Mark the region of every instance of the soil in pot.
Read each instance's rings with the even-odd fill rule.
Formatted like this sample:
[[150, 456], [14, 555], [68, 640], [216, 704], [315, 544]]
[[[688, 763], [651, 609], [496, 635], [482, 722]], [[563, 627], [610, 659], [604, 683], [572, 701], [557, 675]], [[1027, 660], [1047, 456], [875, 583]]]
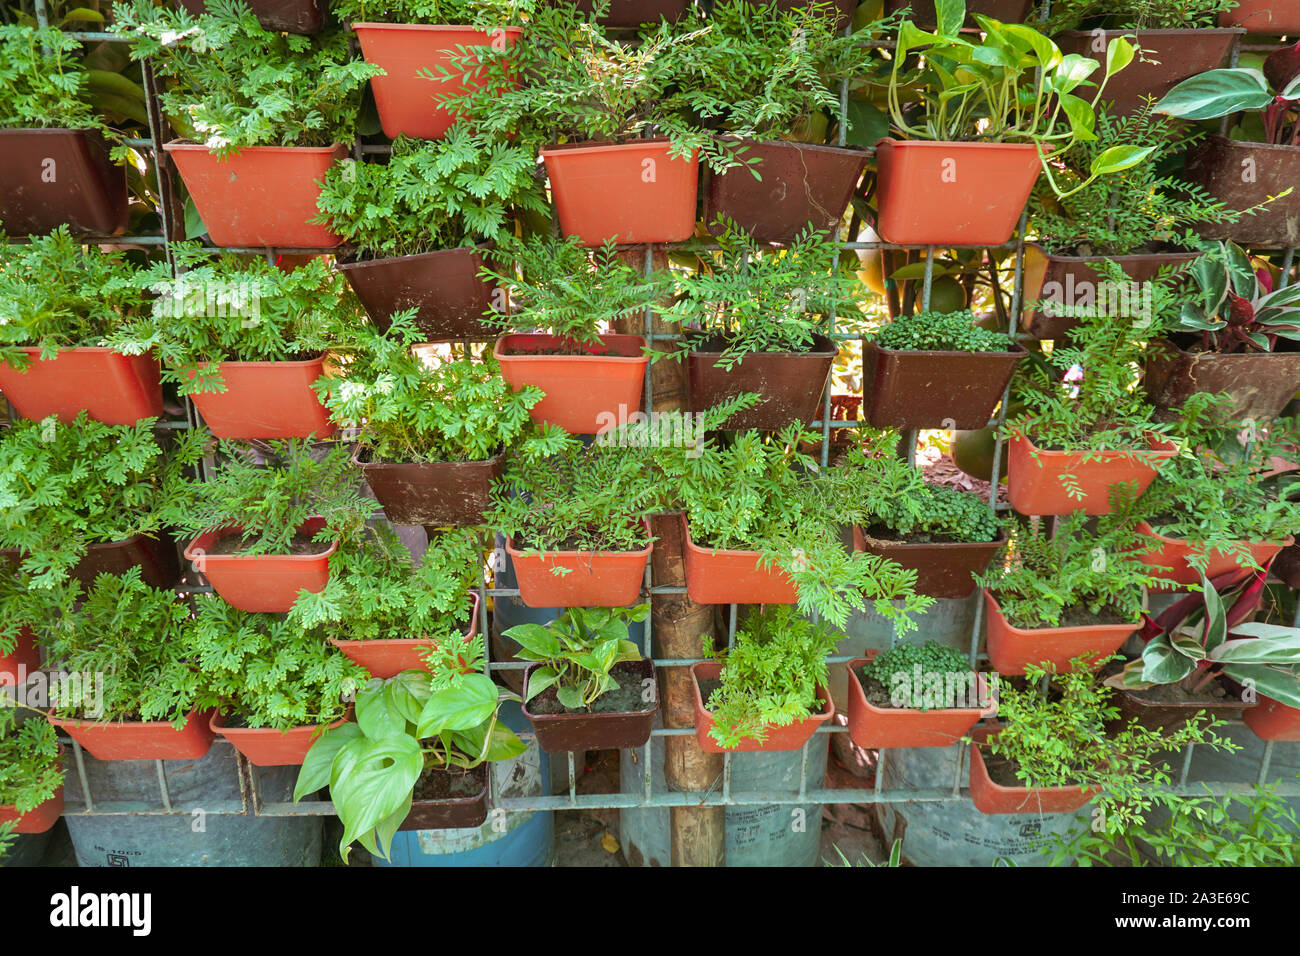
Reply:
[[[290, 541], [289, 548], [284, 554], [297, 555], [319, 555], [331, 550], [333, 542], [316, 542], [311, 535], [296, 533]], [[232, 534], [218, 539], [208, 549], [208, 555], [244, 555], [251, 545], [246, 545], [240, 536]]]
[[1240, 719], [1244, 711], [1257, 705], [1254, 701], [1248, 703], [1222, 684], [1221, 679], [1216, 679], [1193, 692], [1179, 683], [1158, 685], [1141, 690], [1120, 689], [1115, 693], [1114, 702], [1121, 714], [1115, 726], [1125, 726], [1131, 719], [1147, 729], [1174, 731], [1186, 725], [1193, 717], [1202, 712], [1224, 719]]
[[464, 829], [478, 827], [487, 819], [487, 765], [481, 764], [466, 771], [431, 768], [425, 770], [415, 784], [411, 811], [398, 830], [447, 829]]
[[757, 392], [762, 398], [757, 405], [733, 414], [722, 424], [725, 430], [757, 429], [774, 430], [796, 421], [811, 422], [819, 419], [825, 389], [838, 349], [829, 337], [817, 334], [810, 350], [799, 352], [753, 352], [743, 355], [730, 369], [717, 366], [729, 342], [724, 336], [693, 336], [687, 362], [691, 411], [700, 412], [745, 392]]
[[642, 669], [639, 662], [620, 662], [613, 667], [610, 674], [619, 682], [619, 687], [596, 698], [589, 706], [575, 710], [566, 707], [559, 702], [554, 685], [547, 688], [529, 701], [529, 708], [533, 713], [546, 715], [569, 714], [633, 713], [656, 709], [656, 705], [653, 699], [649, 701], [643, 700]]

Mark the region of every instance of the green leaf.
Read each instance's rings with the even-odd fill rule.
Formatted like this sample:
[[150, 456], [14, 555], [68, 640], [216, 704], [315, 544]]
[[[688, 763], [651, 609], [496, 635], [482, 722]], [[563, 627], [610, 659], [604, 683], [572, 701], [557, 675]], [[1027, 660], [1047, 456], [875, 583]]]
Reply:
[[1163, 633], [1149, 641], [1143, 651], [1141, 659], [1143, 666], [1141, 676], [1143, 680], [1155, 684], [1165, 684], [1176, 683], [1190, 674], [1195, 667], [1195, 662], [1174, 648]]
[[351, 742], [362, 738], [361, 729], [354, 723], [346, 723], [325, 733], [312, 744], [300, 769], [294, 792], [295, 804], [303, 797], [324, 787], [329, 783], [332, 764], [342, 748]]
[[1272, 100], [1267, 81], [1259, 70], [1243, 68], [1227, 68], [1208, 71], [1183, 81], [1168, 92], [1154, 107], [1154, 111], [1186, 119], [1198, 120], [1216, 118], [1244, 110], [1260, 110]]
[[531, 622], [511, 627], [503, 633], [519, 643], [530, 656], [523, 655], [529, 660], [548, 660], [560, 656], [562, 649], [560, 642], [552, 631], [546, 627]]
[[560, 703], [565, 707], [571, 710], [577, 710], [584, 707], [584, 703], [582, 695], [577, 689], [570, 686], [565, 686], [557, 688], [557, 697]]
[[483, 674], [471, 674], [462, 678], [458, 685], [435, 692], [431, 695], [419, 717], [417, 735], [422, 738], [439, 734], [446, 730], [466, 730], [484, 723], [496, 712], [498, 701], [498, 691], [491, 679]]
[[1126, 37], [1117, 37], [1107, 44], [1105, 77], [1108, 79], [1129, 65], [1135, 57], [1135, 50], [1133, 45]]
[[1157, 147], [1115, 146], [1106, 149], [1094, 158], [1090, 167], [1090, 172], [1094, 175], [1106, 175], [1131, 168], [1147, 161]]
[[538, 667], [529, 676], [527, 686], [527, 700], [531, 700], [548, 687], [554, 684], [559, 678], [559, 673], [552, 667]]
[[1268, 664], [1290, 666], [1300, 663], [1300, 631], [1281, 637], [1250, 637], [1238, 640], [1226, 640], [1210, 653], [1210, 659], [1225, 662]]
[[966, 13], [966, 5], [965, 0], [935, 0], [937, 33], [946, 36], [956, 36], [963, 25]]

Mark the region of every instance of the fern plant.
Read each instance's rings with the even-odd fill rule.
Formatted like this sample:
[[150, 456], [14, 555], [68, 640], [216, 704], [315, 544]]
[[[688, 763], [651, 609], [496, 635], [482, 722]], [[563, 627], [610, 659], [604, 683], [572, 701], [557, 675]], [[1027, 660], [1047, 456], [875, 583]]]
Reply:
[[1053, 0], [1044, 29], [1049, 33], [1065, 29], [1103, 27], [1117, 29], [1183, 29], [1216, 27], [1219, 13], [1235, 8], [1239, 0], [1119, 0]]
[[330, 7], [338, 20], [345, 24], [372, 22], [418, 24], [500, 26], [521, 23], [532, 10], [534, 5], [530, 0], [331, 0]]
[[0, 25], [0, 128], [54, 128], [93, 129], [105, 133], [112, 133], [93, 109], [87, 95], [87, 73], [81, 62], [83, 43], [56, 27], [43, 27], [15, 23]]
[[64, 780], [65, 773], [60, 761], [57, 735], [52, 725], [41, 716], [33, 716], [19, 722], [19, 707], [0, 707], [0, 806], [11, 806], [19, 815], [30, 812], [53, 797]]

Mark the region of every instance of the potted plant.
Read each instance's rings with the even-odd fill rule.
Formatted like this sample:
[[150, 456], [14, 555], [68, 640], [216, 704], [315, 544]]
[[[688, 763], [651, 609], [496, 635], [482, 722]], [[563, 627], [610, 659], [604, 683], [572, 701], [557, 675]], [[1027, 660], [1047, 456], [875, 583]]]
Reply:
[[974, 314], [967, 310], [944, 313], [923, 311], [895, 318], [863, 344], [863, 390], [866, 401], [865, 418], [872, 426], [905, 429], [972, 429], [986, 427], [1019, 362], [1025, 357], [1026, 351], [1004, 334], [977, 325]]
[[6, 184], [0, 196], [0, 222], [12, 235], [43, 234], [65, 225], [80, 233], [112, 235], [125, 229], [128, 219], [127, 183], [124, 146], [110, 148], [110, 140], [118, 138], [95, 113], [89, 97], [89, 74], [81, 61], [82, 42], [58, 28], [15, 23], [0, 25], [0, 180]]
[[1224, 135], [1211, 135], [1188, 157], [1183, 177], [1232, 209], [1247, 210], [1268, 202], [1268, 206], [1242, 222], [1230, 226], [1203, 226], [1201, 234], [1211, 238], [1231, 238], [1248, 245], [1289, 245], [1300, 237], [1300, 196], [1293, 188], [1300, 176], [1300, 151], [1297, 147], [1300, 61], [1293, 46], [1270, 53], [1260, 68], [1245, 66], [1214, 70], [1186, 79], [1168, 92], [1155, 107], [1156, 111], [1189, 121], [1233, 117]]
[[986, 650], [994, 670], [1004, 675], [1025, 673], [1031, 665], [1066, 667], [1072, 660], [1086, 657], [1094, 663], [1113, 653], [1140, 627], [1143, 586], [1158, 583], [1150, 568], [1137, 557], [1146, 544], [1124, 515], [1110, 515], [1097, 519], [1097, 530], [1089, 532], [1087, 514], [1076, 512], [1057, 520], [1055, 536], [1049, 538], [1041, 527], [1016, 527], [1002, 557], [976, 579], [984, 589]]
[[65, 773], [61, 763], [62, 750], [53, 727], [42, 716], [20, 719], [19, 707], [0, 708], [0, 825], [12, 824], [16, 833], [26, 834], [47, 832], [57, 823], [63, 809], [63, 781]]
[[629, 621], [644, 621], [650, 614], [648, 603], [629, 608], [570, 608], [546, 626], [530, 623], [519, 624], [502, 632], [521, 646], [517, 657], [532, 663], [526, 668], [523, 712], [533, 725], [539, 747], [547, 753], [638, 747], [648, 742], [658, 701], [654, 664], [627, 638]]
[[0, 686], [22, 687], [40, 667], [40, 654], [32, 627], [43, 623], [45, 610], [42, 592], [31, 584], [30, 575], [17, 569], [16, 562], [0, 554]]
[[418, 357], [411, 347], [421, 338], [408, 311], [396, 315], [386, 335], [370, 327], [357, 328], [351, 348], [341, 353], [337, 375], [318, 381], [321, 400], [334, 422], [357, 430], [357, 445], [353, 457], [392, 524], [429, 526], [480, 525], [491, 502], [492, 483], [504, 470], [507, 449], [529, 454], [554, 446], [558, 438], [534, 437], [529, 410], [543, 398], [540, 388], [525, 387], [516, 392], [506, 384], [492, 356]]
[[[256, 15], [260, 24], [268, 31], [310, 35], [319, 32], [324, 25], [326, 17], [326, 3], [322, 0], [242, 0]], [[180, 6], [194, 15], [202, 14], [207, 8], [206, 0], [178, 0]]]
[[863, 748], [926, 747], [950, 746], [960, 740], [981, 718], [992, 717], [997, 711], [997, 675], [976, 674], [965, 654], [930, 639], [923, 644], [898, 643], [886, 651], [871, 650], [848, 663], [848, 724], [852, 742]]
[[380, 69], [352, 58], [345, 32], [335, 31], [309, 37], [266, 30], [249, 7], [225, 0], [212, 0], [205, 12], [195, 15], [156, 6], [151, 0], [117, 4], [111, 32], [131, 41], [131, 58], [149, 61], [165, 83], [158, 102], [182, 138], [163, 145], [175, 164], [214, 245], [229, 247], [331, 248], [342, 238], [324, 227], [307, 223], [315, 216], [320, 185], [330, 166], [347, 155], [347, 144], [353, 140], [363, 87]]
[[213, 700], [203, 687], [203, 679], [191, 656], [187, 630], [191, 626], [189, 605], [177, 593], [151, 588], [142, 581], [138, 569], [133, 568], [118, 576], [101, 574], [84, 593], [77, 581], [58, 586], [50, 593], [50, 619], [38, 633], [48, 652], [51, 667], [82, 678], [50, 685], [50, 723], [76, 741], [98, 760], [197, 760], [207, 753], [215, 736], [209, 725]]
[[838, 349], [827, 333], [837, 312], [855, 312], [862, 293], [854, 277], [839, 268], [839, 246], [827, 237], [804, 229], [785, 251], [760, 250], [760, 244], [729, 222], [723, 222], [716, 252], [700, 256], [698, 270], [678, 277], [676, 300], [660, 312], [684, 331], [678, 352], [654, 352], [655, 360], [670, 355], [687, 359], [690, 408], [697, 413], [743, 393], [757, 393], [762, 401], [726, 421], [723, 427], [777, 429], [793, 422], [807, 423], [818, 419], [823, 396]]
[[[665, 287], [664, 273], [644, 277], [618, 255], [612, 243], [590, 254], [576, 239], [558, 240], [538, 236], [530, 240], [502, 242], [492, 257], [501, 271], [485, 270], [482, 276], [501, 283], [508, 291], [511, 311], [496, 320], [508, 332], [497, 340], [493, 354], [506, 381], [517, 390], [533, 385], [546, 396], [529, 410], [535, 423], [556, 425], [573, 434], [593, 434], [640, 411], [647, 358], [644, 337], [601, 332], [602, 326], [628, 316], [641, 314], [661, 296]], [[515, 273], [506, 263], [516, 264], [520, 272]]]
[[792, 606], [768, 607], [748, 617], [737, 630], [735, 644], [724, 653], [713, 652], [710, 638], [705, 637], [704, 654], [715, 659], [691, 665], [695, 712], [695, 737], [701, 749], [707, 753], [797, 750], [804, 745], [822, 724], [834, 716], [835, 706], [828, 690], [826, 657], [833, 654], [842, 634], [825, 622], [813, 622], [799, 615]]
[[213, 434], [219, 438], [258, 439], [328, 437], [337, 429], [311, 387], [325, 372], [326, 351], [346, 341], [351, 329], [363, 322], [361, 310], [342, 277], [317, 258], [291, 269], [281, 269], [261, 259], [227, 255], [213, 259], [195, 244], [183, 243], [171, 247], [182, 273], [174, 278], [165, 262], [143, 271], [137, 281], [157, 295], [151, 310], [126, 320], [106, 338], [109, 346], [129, 356], [155, 352], [163, 362], [163, 382], [175, 382], [181, 395], [190, 396]]
[[329, 643], [376, 678], [387, 679], [409, 670], [429, 670], [428, 658], [443, 649], [461, 648], [466, 667], [470, 659], [468, 649], [477, 639], [481, 611], [477, 593], [469, 589], [482, 580], [482, 541], [478, 533], [460, 528], [432, 536], [422, 556], [416, 561], [391, 526], [368, 526], [362, 535], [344, 543], [331, 561], [331, 576], [321, 592], [301, 594], [289, 614], [289, 620], [321, 643]]
[[200, 459], [204, 447], [201, 433], [185, 435], [166, 453], [153, 436], [154, 418], [142, 419], [131, 426], [114, 426], [92, 421], [83, 412], [69, 423], [53, 419], [13, 422], [0, 440], [0, 559], [16, 560], [20, 568], [31, 575], [31, 587], [46, 588], [70, 575], [88, 585], [102, 572], [117, 574], [138, 565], [145, 583], [169, 589], [179, 579], [179, 564], [163, 509], [184, 472]]
[[[346, 863], [352, 842], [360, 842], [370, 853], [388, 860], [393, 836], [398, 830], [461, 829], [480, 827], [488, 815], [487, 763], [510, 759], [523, 753], [526, 745], [498, 719], [501, 700], [518, 698], [496, 686], [485, 673], [463, 672], [455, 652], [428, 672], [408, 670], [388, 680], [373, 679], [356, 695], [356, 721], [328, 730], [314, 743], [300, 771], [294, 791], [295, 802], [328, 785], [335, 810], [344, 826], [338, 850]], [[480, 637], [471, 670], [483, 667], [483, 645]]]
[[[900, 25], [888, 83], [889, 110], [895, 136], [877, 143], [877, 232], [887, 241], [904, 244], [999, 245], [1009, 240], [1041, 169], [1057, 195], [1069, 195], [1056, 184], [1051, 163], [1078, 140], [1093, 137], [1094, 111], [1110, 78], [1134, 58], [1133, 46], [1121, 36], [1105, 45], [1103, 76], [1089, 101], [1076, 93], [1101, 64], [1087, 57], [1066, 58], [1052, 41], [1029, 26], [1002, 23], [977, 14], [981, 34], [959, 34], [965, 4], [944, 4], [936, 33], [927, 33], [908, 20]], [[1097, 155], [1089, 168], [1089, 179], [1122, 171], [1144, 160], [1151, 149], [1122, 144]], [[967, 73], [960, 65], [978, 61], [984, 69]]]
[[381, 332], [387, 329], [395, 313], [415, 308], [415, 324], [428, 341], [485, 334], [483, 316], [493, 304], [494, 285], [481, 277], [484, 250], [510, 232], [513, 212], [540, 214], [547, 210], [537, 173], [533, 150], [472, 132], [462, 125], [453, 128], [446, 139], [428, 143], [399, 137], [386, 163], [344, 160], [327, 171], [317, 205], [320, 211], [315, 221], [330, 226], [353, 251], [338, 265]]
[[250, 453], [231, 443], [219, 443], [220, 466], [205, 480], [180, 481], [162, 510], [171, 525], [195, 535], [183, 552], [223, 599], [241, 610], [256, 612], [289, 612], [301, 591], [320, 592], [329, 580], [331, 559], [341, 542], [356, 535], [374, 509], [370, 499], [361, 495], [347, 447], [334, 444], [317, 457], [301, 441], [267, 442], [269, 463], [255, 464]]

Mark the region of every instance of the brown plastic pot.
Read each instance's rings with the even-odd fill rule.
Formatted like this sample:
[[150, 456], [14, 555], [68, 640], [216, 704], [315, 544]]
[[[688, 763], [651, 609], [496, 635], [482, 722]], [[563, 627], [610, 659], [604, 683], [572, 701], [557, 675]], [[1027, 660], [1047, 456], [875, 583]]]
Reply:
[[387, 332], [393, 314], [413, 308], [418, 309], [413, 324], [431, 341], [488, 335], [490, 331], [483, 321], [483, 315], [490, 307], [496, 285], [478, 277], [483, 265], [483, 252], [490, 246], [480, 245], [391, 258], [340, 262], [337, 267], [345, 276], [378, 329]]
[[71, 571], [71, 576], [88, 588], [92, 586], [96, 577], [103, 573], [119, 575], [133, 567], [140, 567], [142, 582], [156, 588], [169, 589], [179, 581], [181, 570], [174, 539], [168, 534], [161, 532], [155, 537], [138, 534], [126, 539], [89, 545], [86, 554]]
[[970, 770], [969, 783], [971, 799], [976, 808], [986, 814], [1072, 813], [1083, 807], [1098, 792], [1094, 789], [1080, 786], [1063, 786], [1036, 788], [1001, 786], [990, 779], [980, 745], [970, 746]]
[[1121, 726], [1134, 719], [1140, 726], [1152, 730], [1165, 730], [1175, 732], [1183, 727], [1198, 714], [1202, 712], [1223, 720], [1243, 719], [1245, 712], [1257, 706], [1257, 701], [1247, 702], [1236, 696], [1231, 696], [1221, 701], [1150, 701], [1142, 699], [1135, 691], [1117, 688], [1113, 701], [1120, 714], [1116, 723]]
[[[558, 336], [538, 334], [510, 334], [499, 338], [493, 351], [504, 379], [516, 391], [530, 385], [539, 387], [547, 396], [530, 409], [530, 415], [537, 424], [554, 424], [573, 434], [597, 434], [629, 419], [631, 415], [641, 410], [644, 375], [648, 360], [644, 352], [646, 340], [640, 336], [617, 334], [602, 335], [597, 345], [567, 342]], [[586, 354], [546, 354], [556, 348], [581, 348]]]
[[215, 363], [224, 385], [224, 392], [194, 392], [190, 396], [214, 436], [225, 439], [328, 438], [338, 430], [311, 385], [324, 374], [324, 356], [311, 359], [292, 361], [232, 361]]
[[986, 650], [994, 670], [1003, 675], [1024, 675], [1026, 665], [1054, 666], [1060, 673], [1071, 669], [1070, 662], [1074, 657], [1087, 656], [1093, 666], [1101, 659], [1117, 652], [1120, 647], [1138, 628], [1139, 624], [1105, 624], [1048, 628], [1021, 629], [1009, 624], [993, 595], [985, 588], [986, 624], [985, 628]]
[[[1243, 210], [1264, 202], [1300, 182], [1300, 147], [1237, 141], [1213, 134], [1189, 151], [1183, 175], [1189, 182], [1204, 189], [1214, 198], [1233, 210]], [[1200, 225], [1197, 232], [1205, 238], [1231, 239], [1245, 246], [1258, 245], [1287, 246], [1300, 244], [1300, 190], [1285, 197], [1272, 200], [1261, 210], [1234, 223]]]
[[159, 361], [149, 355], [129, 356], [102, 347], [82, 347], [60, 350], [53, 359], [41, 360], [39, 347], [18, 348], [31, 358], [26, 369], [18, 370], [0, 361], [0, 390], [23, 418], [41, 420], [52, 414], [67, 422], [85, 410], [91, 419], [113, 425], [133, 425], [141, 418], [162, 416], [162, 400]]
[[795, 584], [788, 574], [774, 562], [770, 567], [763, 568], [761, 552], [703, 548], [692, 542], [688, 523], [683, 515], [685, 548], [684, 559], [687, 592], [692, 602], [709, 604], [796, 604], [798, 595]]
[[[301, 34], [314, 34], [320, 31], [324, 24], [324, 12], [319, 0], [244, 0], [256, 15], [261, 26], [268, 31]], [[202, 14], [206, 8], [205, 0], [179, 0], [181, 6], [192, 14]]]
[[757, 405], [733, 414], [722, 424], [725, 429], [779, 429], [792, 422], [812, 422], [819, 418], [825, 389], [837, 352], [836, 346], [827, 336], [815, 335], [811, 350], [804, 352], [749, 352], [728, 370], [717, 365], [723, 357], [723, 342], [715, 339], [700, 339], [687, 357], [690, 410], [700, 412], [746, 392], [755, 392], [763, 397]]
[[[19, 814], [14, 804], [0, 805], [0, 827], [10, 823], [15, 824], [13, 833], [22, 834], [35, 834], [48, 832], [57, 823], [64, 810], [64, 789], [61, 784], [53, 797], [24, 814]], [[59, 753], [63, 753], [63, 748], [60, 744]]]
[[[1188, 563], [1188, 557], [1193, 551], [1187, 540], [1157, 534], [1148, 522], [1139, 520], [1135, 529], [1139, 534], [1160, 541], [1160, 550], [1142, 554], [1139, 559], [1145, 564], [1152, 567], [1152, 576], [1186, 587], [1200, 584], [1201, 578], [1200, 573]], [[1228, 572], [1237, 571], [1244, 575], [1249, 573], [1249, 569], [1242, 567], [1231, 554], [1225, 554], [1217, 549], [1210, 554], [1205, 577], [1212, 579]], [[1266, 566], [1268, 561], [1282, 549], [1294, 543], [1294, 537], [1288, 536], [1284, 541], [1275, 544], [1264, 542], [1237, 542], [1248, 548], [1255, 561], [1262, 566]], [[1159, 567], [1170, 568], [1170, 571], [1154, 570]]]
[[1270, 573], [1292, 589], [1300, 589], [1300, 544], [1294, 544], [1281, 550], [1270, 568]]
[[109, 146], [100, 133], [90, 130], [60, 129], [0, 129], [0, 221], [9, 235], [47, 234], [65, 223], [75, 233], [110, 235], [124, 231], [128, 224], [128, 206], [125, 167], [112, 164]]
[[1141, 108], [1147, 95], [1160, 99], [1181, 81], [1221, 66], [1225, 63], [1236, 37], [1244, 33], [1240, 28], [1199, 28], [1193, 29], [1141, 30], [1067, 30], [1053, 38], [1064, 54], [1078, 54], [1104, 63], [1108, 42], [1120, 37], [1136, 38], [1136, 43], [1142, 47], [1146, 59], [1136, 58], [1108, 80], [1101, 101], [1113, 103], [1108, 112], [1113, 116], [1126, 116]]
[[1242, 715], [1243, 722], [1261, 739], [1294, 742], [1300, 742], [1300, 708], [1287, 705], [1261, 694], [1256, 706], [1246, 709]]
[[[478, 828], [487, 819], [488, 789], [488, 769], [485, 763], [463, 772], [471, 776], [478, 788], [477, 792], [472, 796], [439, 800], [413, 800], [409, 814], [397, 829], [402, 831], [417, 830], [460, 829]], [[449, 771], [436, 770], [431, 772], [445, 774]]]
[[[966, 16], [963, 26], [967, 28], [976, 28], [975, 13], [987, 16], [1005, 23], [1025, 23], [1034, 0], [970, 0], [966, 5]], [[911, 7], [907, 18], [924, 29], [933, 30], [937, 22], [934, 0], [919, 0], [910, 4], [905, 0], [885, 0], [885, 13], [893, 13]]]
[[[685, 15], [690, 6], [690, 0], [611, 0], [607, 14], [596, 21], [608, 27], [623, 28], [634, 28], [648, 23], [656, 24], [661, 20], [675, 22]], [[594, 6], [593, 0], [576, 0], [575, 5], [580, 12], [591, 13]]]
[[369, 453], [358, 446], [352, 461], [361, 468], [367, 482], [391, 523], [397, 525], [422, 525], [427, 527], [468, 526], [482, 524], [484, 512], [492, 504], [491, 486], [504, 470], [505, 450], [485, 461], [451, 462], [393, 463], [368, 461]]
[[897, 244], [995, 246], [1009, 241], [1042, 167], [1035, 144], [910, 141], [884, 139], [876, 144], [879, 221], [875, 229], [884, 240]]
[[1241, 0], [1234, 9], [1219, 13], [1219, 27], [1242, 27], [1248, 35], [1288, 36], [1293, 38], [1300, 33], [1300, 4], [1292, 0]]
[[[1134, 451], [1069, 452], [1038, 449], [1024, 435], [1015, 435], [1008, 444], [1008, 498], [1013, 508], [1022, 515], [1060, 515], [1082, 510], [1091, 515], [1111, 514], [1109, 487], [1122, 482], [1137, 482], [1137, 496], [1142, 494], [1157, 475], [1159, 466], [1175, 455], [1176, 451], [1153, 448], [1142, 455], [1154, 463], [1155, 467], [1136, 457]], [[1064, 475], [1073, 475], [1083, 497], [1070, 497], [1060, 478]]]
[[853, 530], [855, 550], [864, 551], [896, 562], [905, 569], [914, 569], [917, 573], [915, 592], [937, 598], [954, 599], [968, 597], [976, 588], [973, 576], [984, 571], [1005, 542], [1005, 534], [1001, 534], [997, 540], [990, 542], [919, 543], [879, 539], [868, 536], [861, 527], [855, 525]]
[[672, 158], [668, 139], [650, 139], [624, 143], [585, 143], [551, 146], [541, 151], [563, 235], [576, 236], [587, 246], [600, 245], [611, 239], [623, 244], [682, 242], [694, 234], [698, 188], [698, 156]]
[[[523, 713], [531, 721], [539, 748], [546, 753], [632, 748], [642, 746], [649, 740], [658, 704], [657, 696], [649, 709], [629, 712], [537, 714], [532, 712], [526, 699], [522, 706]], [[627, 668], [639, 676], [642, 681], [655, 679], [654, 662], [644, 659], [636, 662], [626, 662]], [[525, 696], [530, 675], [541, 665], [535, 663], [529, 665], [525, 672]]]
[[1148, 398], [1157, 408], [1179, 410], [1191, 395], [1198, 393], [1226, 393], [1233, 398], [1228, 415], [1233, 420], [1251, 419], [1262, 422], [1270, 421], [1280, 415], [1300, 387], [1300, 352], [1283, 339], [1279, 339], [1279, 351], [1267, 353], [1222, 354], [1211, 352], [1189, 352], [1172, 341], [1162, 339], [1150, 343], [1147, 350], [1143, 383]]
[[[231, 605], [243, 611], [286, 613], [292, 609], [301, 590], [319, 594], [329, 581], [329, 561], [339, 545], [335, 541], [320, 553], [300, 555], [292, 554], [264, 555], [214, 554], [211, 549], [218, 541], [241, 533], [237, 527], [229, 526], [200, 534], [186, 547], [184, 555], [209, 582], [218, 595]], [[325, 519], [315, 516], [298, 528], [298, 534], [314, 537], [324, 526]]]
[[16, 636], [13, 650], [8, 654], [0, 654], [0, 687], [8, 685], [17, 686], [25, 682], [26, 678], [40, 668], [40, 654], [32, 631], [27, 627], [22, 627]]
[[867, 650], [864, 656], [848, 661], [848, 726], [851, 739], [859, 747], [873, 749], [950, 746], [962, 738], [979, 719], [993, 716], [997, 710], [997, 702], [990, 693], [986, 675], [978, 674], [977, 679], [980, 696], [991, 701], [987, 707], [918, 709], [912, 708], [878, 708], [867, 700], [864, 687], [857, 673], [860, 668], [874, 660], [881, 651]]
[[863, 348], [863, 391], [866, 399], [865, 418], [871, 426], [904, 429], [974, 429], [986, 427], [1017, 365], [1028, 353], [1017, 344], [1008, 352], [916, 351], [881, 348], [874, 342], [865, 342]]
[[[506, 550], [511, 559], [521, 599], [527, 606], [535, 608], [564, 607], [624, 607], [636, 603], [640, 596], [646, 564], [653, 549], [653, 543], [648, 543], [644, 549], [628, 552], [598, 552], [552, 551], [542, 555], [518, 549], [512, 539], [507, 537]], [[553, 574], [553, 568], [568, 568], [568, 574]], [[649, 519], [644, 522], [646, 533], [650, 534]]]
[[210, 726], [211, 711], [193, 711], [187, 716], [184, 726], [178, 730], [165, 721], [135, 722], [92, 721], [76, 718], [58, 718], [52, 710], [48, 716], [51, 724], [75, 740], [95, 758], [104, 761], [153, 760], [193, 760], [207, 755], [215, 736]]
[[[1098, 265], [1108, 260], [1113, 261], [1131, 281], [1139, 283], [1152, 280], [1164, 266], [1186, 266], [1200, 256], [1198, 252], [1176, 252], [1107, 256], [1073, 256], [1050, 254], [1037, 244], [1029, 243], [1026, 247], [1024, 267], [1024, 302], [1052, 301], [1065, 305], [1085, 305], [1089, 295], [1094, 303], [1106, 289], [1102, 284], [1105, 280], [1097, 270]], [[1026, 303], [1021, 320], [1025, 331], [1040, 340], [1067, 338], [1080, 322], [1078, 318], [1057, 314], [1054, 309], [1039, 310]], [[1102, 300], [1109, 301], [1104, 294]]]
[[214, 245], [228, 247], [332, 248], [341, 242], [341, 237], [324, 226], [307, 223], [318, 214], [317, 203], [323, 181], [332, 165], [347, 156], [347, 147], [337, 144], [327, 147], [247, 147], [224, 159], [217, 159], [206, 146], [172, 141], [163, 147], [176, 165]]
[[[270, 729], [234, 728], [225, 726], [225, 716], [219, 711], [214, 711], [208, 725], [214, 734], [222, 736], [251, 763], [257, 766], [301, 766], [312, 745], [325, 730], [322, 726], [308, 725], [291, 728], [285, 731]], [[352, 707], [344, 717], [328, 725], [328, 730], [336, 729], [351, 719]]]
[[784, 726], [765, 725], [765, 740], [748, 739], [733, 748], [723, 748], [710, 736], [715, 723], [713, 715], [706, 707], [700, 687], [700, 680], [718, 679], [723, 665], [718, 660], [693, 663], [691, 670], [695, 716], [695, 735], [700, 749], [707, 753], [729, 753], [766, 752], [798, 750], [811, 739], [818, 727], [830, 720], [835, 714], [833, 699], [828, 689], [820, 684], [817, 688], [817, 694], [824, 705], [820, 713]]
[[[708, 172], [704, 203], [704, 222], [711, 233], [721, 233], [714, 220], [719, 214], [728, 217], [759, 242], [788, 243], [808, 229], [836, 235], [842, 217], [869, 158], [865, 150], [789, 142], [742, 140], [744, 165], [718, 173]], [[762, 162], [748, 165], [756, 157]], [[753, 170], [762, 177], [756, 180]]]
[[[351, 660], [368, 671], [372, 678], [389, 679], [406, 670], [429, 670], [425, 655], [435, 645], [431, 639], [413, 638], [387, 638], [370, 640], [345, 640], [331, 639], [330, 643]], [[466, 639], [472, 639], [478, 632], [480, 601], [477, 592], [471, 591], [471, 615], [466, 635]]]
[[[827, 0], [836, 9], [838, 16], [838, 23], [841, 28], [853, 17], [857, 6], [856, 0]], [[812, 6], [814, 2], [823, 2], [823, 0], [775, 0], [775, 6], [782, 11], [799, 10]], [[747, 0], [753, 3], [762, 3], [771, 2], [771, 0]]]

